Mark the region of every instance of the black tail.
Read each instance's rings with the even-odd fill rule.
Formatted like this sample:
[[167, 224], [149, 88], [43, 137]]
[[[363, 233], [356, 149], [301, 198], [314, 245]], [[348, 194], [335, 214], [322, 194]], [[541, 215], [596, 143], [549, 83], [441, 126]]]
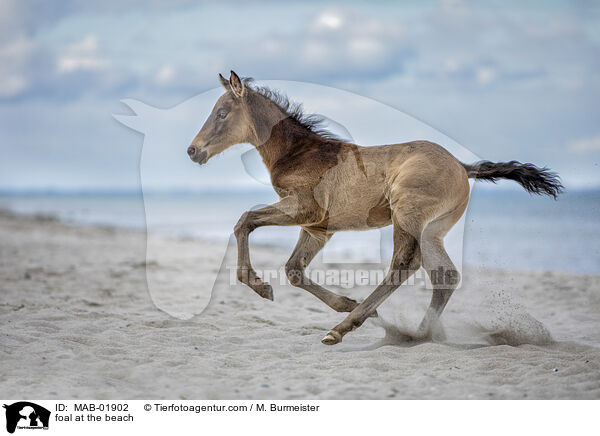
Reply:
[[481, 179], [495, 183], [499, 179], [506, 179], [513, 180], [520, 184], [524, 189], [531, 193], [541, 195], [548, 195], [556, 199], [558, 194], [562, 193], [564, 188], [560, 181], [560, 177], [555, 173], [546, 168], [539, 168], [530, 163], [521, 163], [517, 161], [503, 162], [495, 163], [488, 161], [481, 161], [471, 165], [463, 164], [467, 172], [469, 178]]

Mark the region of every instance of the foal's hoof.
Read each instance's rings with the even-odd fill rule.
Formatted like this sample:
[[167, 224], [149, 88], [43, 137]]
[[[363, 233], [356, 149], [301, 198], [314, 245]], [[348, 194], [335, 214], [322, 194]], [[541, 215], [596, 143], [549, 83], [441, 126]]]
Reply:
[[263, 286], [263, 290], [261, 294], [262, 297], [271, 301], [273, 301], [274, 297], [273, 296], [273, 290], [271, 285], [267, 283], [266, 282]]
[[331, 330], [321, 341], [322, 343], [326, 345], [334, 345], [342, 341], [342, 335], [334, 330]]

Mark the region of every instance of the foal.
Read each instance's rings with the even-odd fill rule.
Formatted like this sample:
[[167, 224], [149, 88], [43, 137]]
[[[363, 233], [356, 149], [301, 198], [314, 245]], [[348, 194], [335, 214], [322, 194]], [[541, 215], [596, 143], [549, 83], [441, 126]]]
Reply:
[[[471, 165], [461, 163], [442, 147], [427, 141], [414, 141], [410, 143], [364, 147], [343, 141], [318, 128], [319, 122], [313, 117], [303, 115], [299, 106], [293, 106], [284, 98], [269, 89], [251, 86], [249, 78], [242, 80], [232, 71], [229, 81], [218, 75], [226, 91], [217, 101], [211, 114], [187, 150], [189, 157], [200, 165], [236, 143], [251, 143], [257, 148], [270, 174], [273, 188], [281, 199], [275, 204], [244, 213], [234, 228], [238, 249], [237, 278], [264, 298], [273, 299], [272, 287], [260, 279], [251, 266], [248, 243], [249, 233], [261, 226], [301, 226], [299, 240], [286, 266], [286, 273], [291, 284], [304, 289], [338, 312], [351, 312], [321, 340], [329, 346], [340, 342], [345, 334], [360, 326], [396, 288], [422, 266], [430, 276], [433, 287], [432, 299], [417, 333], [418, 339], [430, 339], [435, 324], [460, 280], [459, 274], [444, 248], [443, 238], [465, 211], [469, 198], [468, 177], [492, 181], [502, 178], [514, 180], [531, 193], [555, 196], [563, 190], [558, 177], [546, 169], [514, 161], [503, 163], [484, 161]], [[393, 256], [387, 277], [362, 303], [334, 293], [311, 281], [303, 271], [336, 231], [380, 228], [393, 224]]]

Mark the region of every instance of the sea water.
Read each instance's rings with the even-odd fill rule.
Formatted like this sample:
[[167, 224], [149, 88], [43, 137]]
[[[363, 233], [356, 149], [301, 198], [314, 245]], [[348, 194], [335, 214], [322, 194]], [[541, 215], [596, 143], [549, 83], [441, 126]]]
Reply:
[[[549, 270], [582, 273], [600, 273], [600, 190], [569, 191], [555, 201], [547, 197], [532, 196], [525, 192], [487, 186], [473, 190], [465, 221], [464, 234], [463, 265], [518, 270]], [[236, 219], [246, 210], [273, 203], [276, 199], [274, 192], [266, 189], [253, 191], [167, 192], [142, 194], [142, 192], [112, 193], [5, 193], [0, 196], [0, 207], [20, 214], [52, 216], [69, 223], [85, 225], [102, 225], [144, 230], [151, 224], [152, 231], [174, 237], [192, 237], [200, 240], [223, 241], [230, 239]], [[330, 243], [337, 254], [356, 261], [366, 261], [382, 252], [389, 257], [392, 249], [391, 227], [380, 232], [381, 249], [373, 244], [373, 232], [343, 232], [334, 236]], [[298, 237], [298, 227], [266, 227], [257, 229], [251, 236], [251, 243], [276, 247], [291, 252]]]

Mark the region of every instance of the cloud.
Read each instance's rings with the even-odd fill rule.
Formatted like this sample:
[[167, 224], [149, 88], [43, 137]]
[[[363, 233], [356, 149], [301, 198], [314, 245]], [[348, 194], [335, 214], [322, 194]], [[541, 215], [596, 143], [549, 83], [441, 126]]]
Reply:
[[486, 85], [492, 82], [496, 79], [497, 75], [495, 69], [488, 67], [479, 67], [476, 72], [476, 80], [478, 84]]
[[156, 72], [154, 76], [154, 80], [156, 84], [164, 86], [171, 84], [176, 77], [177, 72], [174, 66], [169, 64], [165, 64], [160, 67]]
[[325, 29], [329, 29], [334, 30], [338, 29], [342, 26], [343, 22], [342, 17], [338, 14], [334, 12], [324, 11], [323, 13], [319, 14], [315, 20], [315, 28], [318, 29], [322, 28]]
[[105, 68], [107, 64], [106, 60], [100, 57], [98, 50], [98, 39], [96, 35], [90, 34], [84, 37], [80, 40], [67, 46], [63, 54], [57, 59], [57, 69], [59, 73], [70, 73], [78, 71], [96, 71]]
[[332, 69], [337, 72], [340, 76], [351, 77], [355, 75], [362, 76], [366, 74], [395, 74], [402, 69], [402, 65], [411, 54], [403, 38], [403, 32], [399, 22], [387, 22], [371, 17], [349, 11], [330, 9], [326, 9], [318, 13], [307, 25], [303, 45], [298, 63], [305, 66], [303, 70], [323, 71], [328, 72]]
[[596, 135], [598, 136], [576, 140], [568, 143], [567, 147], [569, 151], [579, 154], [585, 154], [600, 151], [600, 135]]
[[598, 79], [598, 59], [600, 55], [596, 32], [587, 32], [583, 20], [577, 18], [569, 7], [553, 10], [541, 8], [522, 8], [511, 5], [501, 9], [485, 6], [480, 3], [450, 0], [446, 0], [431, 9], [413, 26], [406, 24], [406, 40], [415, 47], [415, 62], [408, 66], [407, 74], [414, 74], [416, 79], [428, 79], [441, 84], [446, 79], [449, 84], [466, 89], [492, 87], [532, 86], [573, 90]]
[[246, 43], [247, 47], [239, 52], [231, 53], [225, 50], [225, 63], [236, 62], [251, 71], [265, 72], [272, 77], [275, 72], [281, 78], [330, 81], [341, 78], [345, 80], [394, 75], [402, 71], [407, 60], [412, 57], [413, 51], [404, 39], [403, 29], [399, 22], [382, 20], [350, 9], [325, 8], [317, 11], [290, 31], [289, 30], [266, 34]]
[[[273, 6], [266, 3], [231, 15], [228, 6], [217, 4], [192, 5], [182, 0], [175, 8], [159, 2], [142, 12], [144, 26], [128, 17], [127, 9], [112, 1], [97, 7], [85, 6], [70, 1], [60, 15], [55, 10], [37, 33], [36, 45], [46, 47], [45, 60], [29, 56], [24, 65], [12, 67], [0, 96], [23, 95], [27, 97], [63, 95], [73, 98], [96, 91], [88, 86], [90, 77], [79, 77], [81, 88], [75, 89], [62, 76], [72, 77], [74, 73], [95, 74], [94, 84], [99, 84], [103, 94], [114, 93], [115, 98], [154, 90], [158, 93], [184, 96], [215, 85], [216, 73], [234, 69], [242, 74], [257, 77], [302, 80], [347, 86], [403, 76], [407, 82], [427, 86], [433, 85], [464, 91], [519, 85], [575, 89], [585, 87], [591, 76], [598, 76], [596, 61], [598, 52], [576, 21], [567, 16], [542, 20], [524, 10], [523, 17], [509, 14], [511, 7], [501, 11], [460, 1], [449, 0], [432, 7], [416, 8], [409, 16], [402, 8], [380, 7], [365, 9], [358, 6], [322, 7], [317, 3], [308, 3], [302, 9], [292, 5], [280, 6], [281, 13], [290, 15], [285, 27], [270, 21], [265, 11]], [[50, 31], [61, 18], [72, 25], [71, 42], [42, 43], [45, 32]], [[221, 32], [213, 25], [222, 17], [228, 20], [228, 30]], [[261, 25], [243, 30], [243, 21], [255, 21], [258, 17], [264, 20]], [[194, 32], [180, 25], [183, 19], [196, 23]], [[49, 61], [57, 77], [48, 77], [47, 65], [39, 63]], [[61, 40], [67, 38], [69, 26], [61, 24]], [[94, 35], [81, 35], [81, 28], [94, 28]], [[34, 82], [38, 82], [31, 92], [24, 94]], [[46, 71], [43, 78], [35, 71]]]
[[14, 0], [5, 0], [0, 3], [0, 98], [10, 98], [23, 92], [29, 86], [29, 80], [25, 71], [34, 51], [34, 43], [23, 30], [23, 15], [20, 7], [20, 3]]
[[0, 46], [0, 97], [12, 97], [19, 94], [27, 88], [28, 84], [28, 79], [23, 70], [30, 59], [33, 49], [33, 43], [25, 37], [21, 37], [12, 40]]

